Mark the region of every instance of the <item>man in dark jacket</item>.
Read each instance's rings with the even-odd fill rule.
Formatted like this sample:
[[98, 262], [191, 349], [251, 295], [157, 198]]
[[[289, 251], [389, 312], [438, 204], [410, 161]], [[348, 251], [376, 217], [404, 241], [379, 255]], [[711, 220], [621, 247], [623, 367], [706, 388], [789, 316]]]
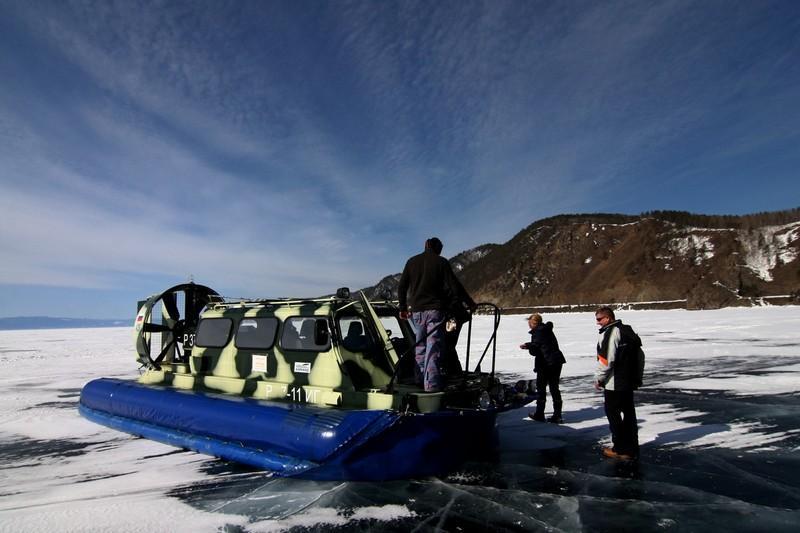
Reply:
[[443, 246], [441, 241], [436, 237], [426, 240], [424, 252], [410, 258], [406, 263], [399, 282], [398, 292], [401, 318], [413, 320], [416, 331], [416, 344], [415, 349], [417, 382], [424, 387], [426, 392], [439, 392], [443, 386], [440, 358], [444, 349], [445, 321], [447, 309], [460, 298], [458, 283], [448, 261], [440, 255]]
[[456, 348], [463, 324], [471, 319], [471, 314], [476, 308], [476, 304], [461, 283], [458, 277], [454, 275], [453, 279], [456, 298], [450, 305], [445, 314], [446, 318], [446, 328], [442, 360], [440, 364], [440, 368], [447, 378], [460, 374], [463, 370]]
[[621, 336], [620, 328], [622, 321], [615, 318], [614, 311], [609, 307], [605, 306], [597, 309], [595, 313], [597, 323], [600, 327], [598, 334], [597, 351], [597, 370], [595, 374], [595, 389], [604, 391], [604, 406], [612, 435], [613, 447], [603, 449], [602, 454], [610, 458], [626, 460], [636, 459], [639, 453], [638, 428], [634, 400], [634, 390], [639, 386], [635, 375], [636, 369], [629, 365], [624, 365], [619, 356], [619, 351]]
[[531, 342], [520, 345], [520, 349], [527, 349], [534, 358], [534, 371], [536, 375], [537, 402], [536, 411], [529, 415], [534, 421], [545, 421], [546, 389], [548, 386], [553, 400], [554, 414], [547, 420], [553, 423], [562, 423], [562, 400], [559, 387], [559, 383], [562, 366], [566, 361], [563, 354], [559, 348], [557, 340], [553, 332], [553, 326], [552, 322], [543, 323], [541, 315], [534, 313], [528, 319], [528, 324], [530, 328]]

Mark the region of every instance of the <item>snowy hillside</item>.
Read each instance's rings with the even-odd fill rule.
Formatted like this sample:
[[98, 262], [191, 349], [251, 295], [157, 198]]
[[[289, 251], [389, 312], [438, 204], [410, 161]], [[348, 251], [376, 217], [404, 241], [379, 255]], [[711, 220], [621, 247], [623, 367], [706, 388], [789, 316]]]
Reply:
[[[617, 215], [565, 215], [536, 222], [487, 255], [467, 266], [459, 274], [465, 286], [476, 299], [495, 302], [504, 307], [552, 307], [563, 305], [627, 302], [683, 301], [683, 308], [703, 309], [760, 304], [760, 298], [771, 297], [773, 303], [800, 303], [800, 210], [754, 216], [713, 218], [681, 213], [656, 213], [639, 216]], [[768, 223], [775, 220], [789, 220], [779, 224]]]

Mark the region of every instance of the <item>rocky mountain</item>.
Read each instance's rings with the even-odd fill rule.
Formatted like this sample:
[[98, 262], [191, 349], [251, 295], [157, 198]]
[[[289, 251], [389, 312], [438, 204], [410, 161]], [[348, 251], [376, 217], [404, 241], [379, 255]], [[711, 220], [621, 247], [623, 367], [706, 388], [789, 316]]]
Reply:
[[[462, 253], [449, 260], [465, 286], [476, 300], [493, 302], [504, 308], [528, 308], [589, 307], [599, 304], [628, 304], [646, 307], [680, 307], [702, 309], [751, 304], [766, 301], [774, 303], [800, 303], [800, 213], [799, 209], [740, 216], [711, 216], [671, 211], [648, 212], [640, 215], [600, 214], [561, 215], [534, 222], [503, 245], [485, 245]], [[399, 274], [385, 278], [372, 289], [396, 292]]]

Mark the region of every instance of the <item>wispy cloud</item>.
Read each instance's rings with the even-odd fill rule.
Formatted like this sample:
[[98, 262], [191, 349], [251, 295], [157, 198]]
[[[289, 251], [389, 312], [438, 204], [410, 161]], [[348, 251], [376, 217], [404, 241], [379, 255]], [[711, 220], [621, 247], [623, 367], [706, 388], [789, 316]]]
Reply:
[[[194, 275], [255, 294], [316, 294], [342, 285], [363, 286], [400, 269], [407, 255], [419, 249], [424, 238], [436, 234], [444, 238], [447, 255], [490, 241], [503, 241], [537, 218], [564, 212], [641, 210], [699, 205], [680, 190], [701, 175], [712, 187], [743, 159], [770, 162], [785, 188], [800, 156], [785, 147], [797, 146], [800, 109], [792, 104], [800, 90], [798, 7], [778, 1], [765, 6], [707, 2], [538, 3], [503, 0], [490, 2], [180, 3], [76, 2], [6, 2], [0, 10], [0, 49], [18, 51], [0, 59], [0, 206], [7, 222], [0, 225], [1, 283], [113, 288], [121, 278]], [[716, 211], [762, 210], [734, 195], [723, 192], [713, 199]]]

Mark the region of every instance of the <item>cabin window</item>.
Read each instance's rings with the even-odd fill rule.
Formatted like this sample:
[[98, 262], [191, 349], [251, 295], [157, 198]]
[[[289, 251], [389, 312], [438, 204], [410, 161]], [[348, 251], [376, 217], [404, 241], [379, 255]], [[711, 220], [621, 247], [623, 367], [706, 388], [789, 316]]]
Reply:
[[273, 317], [266, 317], [264, 318], [243, 318], [239, 324], [236, 335], [236, 347], [244, 349], [255, 349], [262, 350], [271, 348], [275, 341], [278, 325], [278, 320]]
[[228, 318], [208, 318], [206, 319], [201, 319], [198, 325], [195, 338], [195, 345], [201, 347], [205, 347], [218, 348], [223, 347], [229, 342], [232, 325], [232, 320]]
[[379, 316], [380, 320], [383, 326], [387, 333], [390, 338], [395, 337], [404, 338], [403, 331], [400, 325], [398, 319], [394, 316]]
[[369, 343], [365, 327], [361, 318], [353, 316], [345, 316], [338, 319], [339, 329], [342, 335], [342, 344], [345, 349], [352, 352], [361, 352], [367, 349]]
[[313, 351], [325, 351], [329, 349], [330, 345], [330, 338], [327, 319], [323, 318], [301, 317], [289, 317], [283, 323], [283, 328], [281, 338], [281, 347], [290, 350]]

